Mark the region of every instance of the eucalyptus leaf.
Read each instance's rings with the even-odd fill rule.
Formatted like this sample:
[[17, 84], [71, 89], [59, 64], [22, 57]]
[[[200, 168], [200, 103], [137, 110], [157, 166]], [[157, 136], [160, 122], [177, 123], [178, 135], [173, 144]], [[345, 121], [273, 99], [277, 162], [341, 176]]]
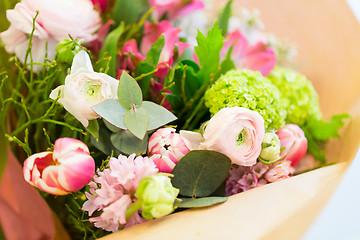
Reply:
[[228, 175], [231, 165], [231, 160], [226, 156], [218, 152], [205, 150], [194, 150], [185, 155], [175, 166], [172, 173], [174, 176], [172, 179], [173, 186], [180, 189], [180, 193], [181, 195], [195, 198], [208, 196], [214, 192], [222, 183]]
[[110, 123], [104, 119], [103, 118], [103, 122], [107, 129], [114, 133], [117, 132], [121, 131], [122, 129], [115, 126]]
[[196, 199], [190, 198], [184, 198], [180, 199], [182, 200], [178, 207], [181, 208], [190, 208], [205, 207], [225, 202], [228, 198], [229, 197], [206, 197], [202, 198], [198, 198]]
[[136, 155], [141, 155], [145, 154], [147, 150], [148, 140], [148, 134], [146, 134], [143, 140], [141, 140], [132, 134], [130, 131], [126, 130], [122, 130], [120, 131], [112, 134], [111, 137], [111, 141], [113, 146], [114, 146], [120, 151], [128, 155], [131, 155], [132, 153], [136, 153]]
[[93, 110], [101, 117], [107, 121], [111, 124], [119, 128], [123, 129], [127, 129], [127, 128], [124, 122], [124, 117], [126, 110], [120, 104], [117, 99], [108, 99], [101, 103], [92, 107]]
[[90, 120], [89, 123], [88, 127], [86, 128], [89, 133], [97, 140], [98, 140], [99, 136], [99, 126], [97, 121], [96, 119], [94, 120]]
[[159, 105], [152, 102], [146, 101], [144, 101], [142, 106], [145, 108], [148, 114], [149, 118], [149, 124], [147, 130], [153, 130], [158, 128], [168, 123], [176, 120], [177, 118], [174, 114], [165, 108]]
[[[108, 74], [113, 77], [116, 77], [116, 73], [117, 67], [116, 68], [117, 56], [117, 52], [118, 44], [120, 37], [124, 31], [125, 24], [121, 23], [118, 27], [111, 31], [106, 38], [105, 41], [104, 45], [100, 53], [100, 55], [99, 59], [103, 58], [106, 53], [107, 53], [107, 55], [111, 57]], [[100, 68], [105, 68], [106, 66], [101, 64]]]
[[139, 107], [141, 108], [137, 108], [129, 110], [125, 113], [124, 120], [126, 126], [128, 130], [138, 138], [142, 140], [144, 137], [148, 127], [149, 123], [149, 117], [147, 112], [145, 108], [143, 107]]
[[92, 135], [91, 138], [91, 143], [99, 150], [105, 154], [109, 156], [113, 156], [111, 155], [118, 156], [120, 153], [120, 151], [115, 148], [112, 144], [110, 139], [112, 132], [106, 128], [104, 124], [99, 124], [99, 137], [97, 141]]
[[118, 96], [119, 102], [124, 108], [128, 110], [133, 108], [133, 106], [140, 107], [142, 104], [142, 93], [141, 89], [135, 79], [130, 76], [126, 71], [123, 71], [121, 77], [119, 81], [118, 92]]

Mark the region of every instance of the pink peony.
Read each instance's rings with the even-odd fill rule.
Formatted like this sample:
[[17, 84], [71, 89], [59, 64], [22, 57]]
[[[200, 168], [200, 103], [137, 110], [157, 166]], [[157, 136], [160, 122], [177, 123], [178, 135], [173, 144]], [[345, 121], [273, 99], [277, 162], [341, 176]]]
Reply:
[[221, 51], [221, 55], [223, 59], [228, 52], [231, 47], [233, 47], [231, 57], [234, 62], [235, 66], [239, 69], [244, 68], [256, 71], [260, 71], [264, 76], [270, 73], [275, 66], [276, 62], [276, 56], [274, 51], [269, 47], [260, 41], [253, 45], [250, 45], [244, 36], [237, 30], [236, 30], [226, 36], [229, 40], [225, 41], [223, 49]]
[[190, 151], [179, 134], [175, 133], [176, 130], [173, 128], [162, 128], [153, 133], [149, 140], [148, 149], [148, 153], [151, 158], [154, 162], [160, 172], [171, 173], [177, 162], [183, 157]]
[[261, 151], [261, 145], [265, 134], [264, 121], [260, 114], [247, 108], [237, 107], [233, 107], [231, 108], [223, 108], [210, 119], [204, 131], [203, 137], [199, 136], [200, 134], [183, 131], [180, 133], [186, 144], [190, 150], [200, 149], [213, 150], [222, 153], [230, 158], [233, 164], [236, 164], [242, 166], [251, 166], [255, 164]]
[[173, 62], [173, 60], [175, 47], [176, 45], [178, 50], [179, 56], [189, 45], [180, 41], [178, 35], [181, 30], [172, 26], [168, 21], [162, 21], [158, 23], [145, 22], [144, 37], [142, 40], [140, 47], [140, 52], [145, 55], [150, 49], [153, 43], [164, 33], [165, 38], [165, 43], [160, 56], [158, 66], [157, 64], [158, 72], [154, 74], [160, 78], [160, 79], [164, 79], [168, 71], [169, 67]]
[[78, 140], [70, 138], [60, 138], [55, 141], [54, 150], [53, 152], [45, 152], [34, 154], [27, 158], [24, 163], [23, 171], [25, 180], [41, 190], [56, 195], [65, 195], [79, 190], [89, 183], [93, 177], [95, 172], [95, 164], [94, 159], [90, 156], [88, 147], [85, 144]]
[[[48, 59], [53, 60], [55, 55], [55, 47], [59, 41], [68, 37], [69, 33], [74, 38], [82, 39], [86, 42], [90, 42], [96, 38], [95, 32], [100, 26], [101, 20], [98, 12], [94, 10], [94, 6], [90, 0], [54, 0], [50, 1], [36, 0], [22, 0], [20, 3], [16, 4], [14, 9], [6, 12], [7, 18], [11, 24], [9, 28], [0, 34], [0, 36], [5, 45], [6, 52], [13, 53], [24, 63], [25, 61], [25, 55], [28, 48], [29, 40], [29, 36], [33, 27], [33, 19], [38, 9], [39, 13], [36, 19], [33, 37], [32, 57], [34, 62], [44, 62], [46, 47], [46, 42], [48, 42], [47, 55]], [[39, 65], [34, 65], [34, 71], [39, 71], [42, 67]]]
[[275, 182], [284, 179], [289, 178], [295, 171], [295, 169], [291, 166], [291, 162], [290, 161], [282, 160], [280, 161], [273, 163], [275, 164], [270, 165], [270, 169], [266, 172], [265, 177], [265, 179], [269, 182]]
[[109, 168], [102, 171], [103, 172], [98, 172], [98, 176], [95, 176], [93, 181], [89, 183], [90, 188], [90, 192], [86, 192], [85, 194], [88, 199], [84, 204], [82, 209], [89, 212], [89, 217], [96, 211], [102, 211], [100, 216], [88, 219], [95, 224], [96, 227], [109, 231], [115, 232], [119, 230], [120, 224], [126, 227], [146, 221], [142, 218], [137, 213], [133, 214], [129, 219], [126, 219], [126, 210], [132, 203], [136, 201], [135, 194], [137, 188], [140, 182], [143, 178], [155, 175], [158, 171], [154, 163], [147, 157], [142, 157], [140, 156], [135, 158], [135, 154], [133, 154], [128, 157], [121, 155], [117, 158], [111, 158], [109, 162]]
[[307, 151], [307, 140], [302, 130], [298, 125], [292, 124], [288, 124], [283, 127], [283, 128], [276, 132], [279, 138], [281, 143], [281, 147], [285, 147], [285, 149], [281, 152], [281, 156], [285, 155], [285, 160], [291, 161], [291, 165], [294, 166], [298, 164], [300, 160], [304, 157]]
[[189, 0], [191, 1], [183, 0], [150, 0], [150, 3], [151, 7], [155, 7], [155, 9], [153, 13], [156, 19], [160, 19], [164, 14], [166, 14], [166, 18], [170, 20], [181, 17], [194, 11], [204, 8], [204, 3], [200, 0]]

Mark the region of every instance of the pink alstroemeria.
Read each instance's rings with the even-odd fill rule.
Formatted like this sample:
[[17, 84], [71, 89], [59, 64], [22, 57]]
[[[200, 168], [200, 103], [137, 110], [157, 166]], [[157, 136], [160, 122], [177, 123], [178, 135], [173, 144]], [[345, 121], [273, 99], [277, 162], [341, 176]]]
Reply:
[[82, 142], [76, 139], [68, 138], [60, 138], [55, 141], [54, 150], [53, 152], [43, 152], [32, 155], [25, 160], [24, 165], [23, 172], [25, 180], [34, 186], [39, 188], [41, 190], [56, 195], [65, 195], [79, 190], [89, 183], [93, 177], [95, 172], [95, 164], [94, 160], [90, 155], [88, 147]]
[[153, 133], [149, 140], [148, 149], [148, 153], [150, 157], [158, 168], [160, 172], [171, 173], [173, 169], [179, 160], [183, 157], [190, 151], [179, 134], [174, 132], [177, 131], [173, 128], [162, 128]]
[[266, 172], [265, 177], [265, 179], [269, 182], [275, 182], [280, 180], [289, 178], [295, 171], [294, 167], [291, 166], [291, 162], [286, 160], [282, 160], [280, 161], [273, 163], [275, 164], [270, 165], [270, 169]]
[[160, 79], [164, 79], [168, 71], [169, 67], [173, 62], [175, 46], [177, 46], [179, 56], [189, 45], [189, 44], [181, 42], [178, 36], [181, 30], [181, 29], [173, 27], [168, 21], [162, 21], [158, 23], [145, 22], [144, 29], [144, 37], [141, 43], [140, 48], [140, 52], [145, 56], [150, 49], [153, 43], [164, 33], [165, 38], [165, 42], [164, 46], [160, 55], [159, 62], [157, 66], [158, 71], [154, 75], [158, 76]]
[[281, 156], [285, 155], [285, 160], [291, 161], [291, 165], [294, 166], [298, 164], [300, 160], [304, 157], [307, 151], [307, 140], [302, 130], [298, 125], [294, 124], [286, 124], [283, 128], [276, 132], [279, 138], [281, 143], [281, 147], [285, 147], [285, 149], [281, 152]]
[[145, 59], [145, 56], [144, 56], [139, 52], [136, 40], [134, 39], [129, 39], [124, 45], [121, 51], [120, 62], [120, 68], [123, 70], [128, 69], [132, 71], [134, 71], [136, 67], [139, 62]]
[[106, 11], [108, 3], [108, 0], [91, 0], [95, 7], [98, 8], [99, 8], [99, 9], [102, 13]]
[[237, 69], [244, 68], [256, 71], [260, 71], [264, 76], [268, 75], [275, 66], [276, 62], [276, 56], [274, 51], [263, 42], [260, 41], [253, 45], [250, 45], [244, 36], [237, 29], [227, 35], [228, 40], [224, 42], [224, 46], [220, 53], [222, 58], [226, 58], [225, 57], [231, 47], [233, 47], [231, 54], [231, 57]]
[[183, 16], [197, 10], [204, 8], [204, 3], [200, 0], [189, 0], [191, 1], [185, 0], [150, 0], [150, 3], [151, 7], [155, 7], [155, 9], [153, 13], [156, 19], [160, 19], [165, 13], [167, 18], [167, 19], [172, 20]]

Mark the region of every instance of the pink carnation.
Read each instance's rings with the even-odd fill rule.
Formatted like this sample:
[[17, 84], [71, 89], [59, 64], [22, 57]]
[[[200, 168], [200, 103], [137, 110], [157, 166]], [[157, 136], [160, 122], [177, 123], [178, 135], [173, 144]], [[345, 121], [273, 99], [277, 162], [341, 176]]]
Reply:
[[153, 162], [149, 158], [140, 156], [135, 158], [135, 154], [133, 154], [128, 157], [121, 155], [117, 158], [111, 158], [109, 162], [109, 167], [98, 174], [89, 185], [90, 187], [90, 192], [86, 192], [85, 194], [88, 199], [84, 204], [82, 208], [83, 210], [88, 211], [90, 216], [96, 211], [102, 211], [101, 216], [90, 218], [90, 222], [95, 222], [95, 226], [105, 230], [114, 232], [119, 230], [120, 224], [126, 227], [145, 221], [137, 213], [133, 215], [127, 220], [125, 216], [127, 208], [136, 200], [134, 196], [141, 179], [151, 176], [159, 172]]

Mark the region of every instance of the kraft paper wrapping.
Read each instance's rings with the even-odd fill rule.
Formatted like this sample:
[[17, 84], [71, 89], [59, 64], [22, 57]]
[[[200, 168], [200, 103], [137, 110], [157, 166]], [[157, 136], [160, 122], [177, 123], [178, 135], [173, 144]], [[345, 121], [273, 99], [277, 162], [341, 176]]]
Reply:
[[345, 0], [233, 0], [235, 14], [243, 7], [259, 9], [268, 32], [273, 32], [278, 38], [286, 38], [297, 47], [299, 54], [296, 68], [311, 79], [320, 96], [320, 104], [325, 118], [329, 118], [333, 114], [347, 112], [351, 114], [352, 118], [341, 131], [341, 138], [330, 141], [327, 146], [327, 157], [329, 162], [341, 162], [336, 164], [296, 176], [292, 178], [271, 184], [230, 197], [227, 202], [211, 207], [199, 209], [188, 210], [126, 229], [103, 238], [104, 240], [121, 239], [133, 240], [138, 239], [285, 239], [300, 239], [329, 200], [341, 180], [359, 148], [360, 122], [360, 68], [356, 65], [360, 65], [360, 25], [352, 13]]

